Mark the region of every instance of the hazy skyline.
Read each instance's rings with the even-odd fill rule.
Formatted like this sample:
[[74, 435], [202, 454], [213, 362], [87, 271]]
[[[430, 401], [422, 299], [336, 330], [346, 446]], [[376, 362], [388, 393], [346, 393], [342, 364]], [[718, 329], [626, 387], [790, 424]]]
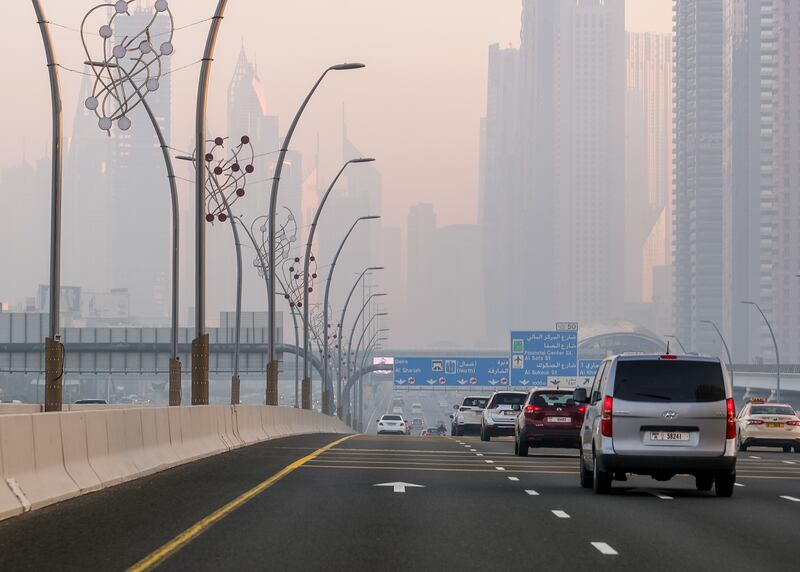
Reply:
[[[405, 218], [408, 206], [422, 200], [436, 203], [441, 224], [475, 221], [477, 186], [478, 122], [485, 109], [487, 46], [494, 43], [519, 45], [520, 0], [439, 0], [434, 3], [412, 0], [399, 6], [364, 0], [342, 0], [335, 2], [300, 0], [281, 6], [280, 20], [270, 19], [270, 4], [230, 2], [219, 39], [218, 53], [212, 73], [209, 122], [212, 131], [225, 130], [225, 94], [242, 41], [257, 65], [268, 94], [270, 111], [280, 117], [283, 129], [307, 89], [324, 66], [340, 61], [365, 61], [368, 69], [329, 78], [305, 116], [293, 146], [312, 159], [319, 133], [323, 178], [332, 175], [340, 155], [340, 133], [343, 105], [352, 139], [367, 153], [378, 157], [385, 182], [385, 216], [389, 224], [399, 225]], [[49, 108], [47, 84], [40, 39], [30, 4], [26, 2], [9, 5], [0, 26], [0, 51], [17, 56], [7, 60], [6, 76], [15, 78], [14, 89], [0, 93], [0, 130], [4, 133], [24, 133], [23, 139], [6, 137], [0, 142], [0, 168], [19, 164], [22, 154], [33, 160], [49, 152]], [[174, 74], [172, 145], [182, 148], [190, 144], [197, 64]], [[670, 0], [628, 0], [628, 29], [666, 31], [670, 30]], [[198, 60], [208, 23], [176, 31], [173, 65], [175, 69]], [[51, 1], [44, 4], [50, 21], [78, 29], [82, 15], [96, 3], [81, 0], [64, 3]], [[54, 26], [59, 63], [81, 71], [83, 58], [78, 33]], [[213, 11], [214, 0], [187, 1], [171, 0], [177, 28], [208, 17]], [[79, 75], [62, 70], [65, 133], [70, 133], [78, 94]], [[406, 141], [419, 142], [411, 149]]]

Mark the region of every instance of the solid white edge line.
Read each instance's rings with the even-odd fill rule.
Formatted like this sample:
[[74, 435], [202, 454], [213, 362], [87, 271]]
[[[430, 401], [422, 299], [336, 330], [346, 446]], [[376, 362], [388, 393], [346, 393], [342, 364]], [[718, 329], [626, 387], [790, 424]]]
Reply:
[[618, 552], [611, 547], [611, 546], [604, 542], [591, 542], [591, 545], [600, 552], [605, 555], [618, 555]]
[[526, 493], [531, 496], [539, 496], [539, 493], [535, 490], [525, 490]]
[[571, 518], [569, 514], [562, 510], [551, 510], [552, 514], [556, 516], [557, 518], [566, 519]]

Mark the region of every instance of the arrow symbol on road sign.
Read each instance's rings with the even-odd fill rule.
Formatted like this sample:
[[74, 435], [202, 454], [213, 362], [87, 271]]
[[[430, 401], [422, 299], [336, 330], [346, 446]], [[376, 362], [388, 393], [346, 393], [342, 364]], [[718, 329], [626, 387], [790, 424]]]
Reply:
[[436, 379], [429, 379], [425, 381], [430, 385], [432, 385], [436, 384]]
[[525, 379], [520, 381], [521, 385], [526, 386], [529, 384], [530, 384], [530, 380]]
[[420, 485], [416, 484], [401, 482], [393, 482], [389, 483], [385, 483], [372, 485], [378, 487], [393, 487], [393, 492], [398, 493], [405, 493], [405, 488], [424, 488], [424, 485]]
[[467, 382], [468, 381], [464, 379], [460, 379], [456, 382], [460, 385], [465, 385]]
[[404, 379], [397, 379], [396, 382], [398, 384], [405, 384], [406, 382], [406, 380]]
[[500, 382], [496, 379], [492, 379], [488, 382], [492, 385], [496, 385]]

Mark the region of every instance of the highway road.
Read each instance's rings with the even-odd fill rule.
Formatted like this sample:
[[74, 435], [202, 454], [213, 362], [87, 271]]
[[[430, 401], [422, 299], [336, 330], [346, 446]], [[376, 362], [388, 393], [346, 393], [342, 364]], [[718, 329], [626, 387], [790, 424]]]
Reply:
[[[483, 443], [476, 437], [365, 436], [308, 435], [265, 442], [94, 493], [0, 523], [0, 570], [70, 569], [75, 570], [146, 570], [156, 567], [166, 570], [449, 570], [568, 570], [589, 567], [600, 570], [779, 570], [796, 568], [796, 524], [800, 518], [800, 456], [754, 449], [740, 455], [737, 490], [731, 500], [695, 491], [693, 478], [684, 477], [662, 484], [641, 476], [616, 485], [612, 495], [598, 496], [578, 486], [576, 452], [568, 449], [535, 449], [528, 458], [515, 457], [509, 438]], [[425, 419], [444, 415], [437, 396], [407, 397], [406, 402], [422, 401]], [[373, 406], [378, 415], [392, 402], [384, 393]]]

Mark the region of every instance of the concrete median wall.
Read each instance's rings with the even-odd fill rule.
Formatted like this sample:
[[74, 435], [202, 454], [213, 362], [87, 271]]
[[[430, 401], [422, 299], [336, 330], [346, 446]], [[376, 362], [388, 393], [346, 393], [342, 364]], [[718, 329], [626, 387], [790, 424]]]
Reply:
[[0, 414], [0, 520], [83, 494], [125, 482], [182, 464], [256, 443], [285, 436], [315, 433], [349, 433], [349, 428], [336, 418], [287, 407], [214, 405], [183, 407], [111, 408], [50, 413]]

